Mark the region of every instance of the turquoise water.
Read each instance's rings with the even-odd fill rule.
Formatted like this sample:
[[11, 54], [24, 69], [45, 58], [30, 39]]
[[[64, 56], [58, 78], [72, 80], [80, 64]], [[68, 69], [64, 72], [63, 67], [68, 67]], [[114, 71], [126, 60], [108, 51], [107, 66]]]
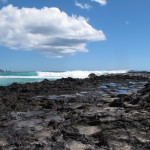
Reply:
[[[23, 84], [28, 82], [32, 83], [33, 82], [39, 82], [44, 80], [45, 79], [47, 78], [43, 77], [44, 78], [40, 77], [39, 79], [37, 72], [3, 72], [5, 73], [0, 73], [0, 86], [7, 86], [12, 84], [13, 83], [18, 83]], [[49, 78], [49, 80], [55, 80], [57, 79]]]
[[23, 84], [28, 82], [32, 83], [33, 82], [39, 82], [45, 79], [32, 79], [20, 78], [22, 79], [18, 78], [12, 79], [13, 78], [7, 79], [0, 78], [0, 86], [7, 86], [12, 84], [13, 83], [18, 83]]
[[36, 76], [37, 74], [37, 72], [3, 72], [5, 73], [0, 73], [0, 76]]
[[89, 74], [94, 73], [99, 76], [100, 75], [112, 74], [120, 73], [124, 73], [129, 72], [126, 70], [117, 70], [113, 71], [71, 71], [59, 72], [61, 71], [53, 72], [8, 72], [0, 73], [0, 86], [7, 86], [15, 82], [23, 84], [23, 83], [32, 82], [39, 82], [45, 79], [51, 80], [55, 80], [57, 79], [70, 77], [75, 78], [87, 78]]

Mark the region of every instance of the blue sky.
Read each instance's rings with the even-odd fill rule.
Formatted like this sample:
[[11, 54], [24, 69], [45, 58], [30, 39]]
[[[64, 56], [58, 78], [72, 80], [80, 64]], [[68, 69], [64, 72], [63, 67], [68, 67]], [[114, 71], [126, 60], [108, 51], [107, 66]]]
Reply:
[[[150, 63], [149, 59], [150, 53], [150, 0], [106, 0], [107, 4], [99, 3], [102, 1], [82, 0], [15, 0], [0, 0], [0, 68], [15, 71], [52, 71], [83, 70], [116, 70], [125, 69], [146, 70], [150, 70]], [[43, 8], [47, 6], [47, 10]], [[18, 18], [17, 14], [21, 14]]]

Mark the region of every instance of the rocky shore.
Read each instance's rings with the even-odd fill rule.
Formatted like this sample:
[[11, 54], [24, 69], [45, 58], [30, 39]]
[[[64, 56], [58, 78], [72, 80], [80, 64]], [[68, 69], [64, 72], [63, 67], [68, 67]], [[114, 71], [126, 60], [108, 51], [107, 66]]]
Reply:
[[15, 83], [9, 86], [4, 87], [0, 86], [0, 150], [150, 150], [150, 85], [149, 81], [150, 75], [149, 73], [144, 72], [142, 73], [133, 73], [99, 76], [92, 74], [87, 79], [77, 79], [69, 78], [52, 81], [45, 80], [38, 83], [33, 83], [19, 84]]

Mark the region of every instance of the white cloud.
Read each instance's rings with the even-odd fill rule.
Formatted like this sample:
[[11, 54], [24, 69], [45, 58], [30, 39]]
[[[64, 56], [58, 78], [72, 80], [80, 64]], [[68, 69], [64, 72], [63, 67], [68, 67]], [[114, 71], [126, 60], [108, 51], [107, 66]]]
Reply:
[[62, 56], [52, 56], [46, 55], [47, 58], [59, 58], [60, 59], [64, 57]]
[[80, 7], [82, 9], [90, 9], [92, 6], [88, 4], [83, 4], [76, 1], [75, 4], [75, 6]]
[[105, 0], [90, 0], [96, 2], [102, 5], [106, 5], [107, 3], [107, 1]]
[[69, 16], [64, 12], [61, 11], [57, 8], [49, 8], [45, 7], [41, 9], [33, 8], [22, 8], [20, 9], [11, 5], [6, 6], [8, 7], [3, 7], [0, 11], [0, 45], [16, 50], [36, 50], [45, 55], [49, 57], [56, 57], [60, 58], [66, 54], [74, 54], [77, 52], [87, 52], [86, 46], [88, 42], [95, 41], [105, 40], [105, 36], [103, 32], [99, 30], [94, 29], [91, 25], [89, 25], [86, 19], [82, 17], [73, 16]]

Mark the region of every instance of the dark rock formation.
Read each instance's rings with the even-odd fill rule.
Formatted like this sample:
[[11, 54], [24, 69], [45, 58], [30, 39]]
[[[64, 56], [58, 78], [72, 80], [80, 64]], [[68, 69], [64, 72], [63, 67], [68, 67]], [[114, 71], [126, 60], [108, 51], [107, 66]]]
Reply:
[[150, 90], [149, 75], [145, 73], [142, 74], [130, 73], [128, 74], [124, 74], [101, 76], [99, 77], [92, 74], [86, 79], [74, 79], [72, 78], [62, 79], [55, 81], [51, 81], [45, 80], [39, 83], [33, 83], [19, 84], [15, 83], [6, 87], [0, 86], [0, 149], [5, 150], [9, 149], [16, 150], [14, 149], [23, 150], [103, 150], [135, 150], [133, 149], [142, 150], [150, 150]]

